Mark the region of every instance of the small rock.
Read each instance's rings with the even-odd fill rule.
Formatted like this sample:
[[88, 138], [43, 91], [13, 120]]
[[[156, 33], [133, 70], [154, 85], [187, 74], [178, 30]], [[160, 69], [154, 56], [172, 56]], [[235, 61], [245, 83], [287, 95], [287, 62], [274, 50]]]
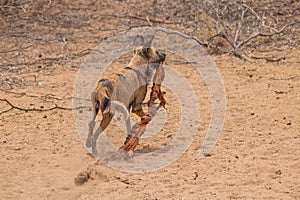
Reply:
[[199, 176], [197, 172], [194, 172], [192, 175], [192, 179], [195, 180], [199, 177], [197, 176]]
[[280, 169], [276, 171], [275, 174], [279, 175], [283, 174], [282, 173]]
[[204, 156], [207, 157], [211, 157], [213, 155], [209, 153], [204, 153]]
[[293, 123], [289, 122], [285, 125], [291, 125]]

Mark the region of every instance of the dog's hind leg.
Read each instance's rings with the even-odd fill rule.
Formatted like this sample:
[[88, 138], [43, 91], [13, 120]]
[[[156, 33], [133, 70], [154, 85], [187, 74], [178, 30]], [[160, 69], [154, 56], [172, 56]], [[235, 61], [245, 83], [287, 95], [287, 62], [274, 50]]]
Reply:
[[93, 155], [98, 155], [97, 148], [96, 149], [96, 144], [97, 140], [100, 135], [107, 127], [111, 121], [113, 116], [114, 115], [110, 113], [106, 113], [103, 115], [103, 119], [101, 121], [100, 125], [95, 132], [92, 137], [91, 140], [92, 151]]
[[142, 107], [142, 104], [145, 98], [147, 91], [147, 85], [145, 85], [141, 87], [135, 92], [135, 96], [136, 96], [133, 102], [132, 107], [132, 113], [135, 113], [138, 117], [142, 118], [145, 114]]
[[86, 140], [86, 147], [89, 148], [91, 147], [91, 140], [93, 133], [93, 132], [95, 125], [95, 120], [97, 115], [99, 111], [99, 107], [98, 103], [99, 104], [96, 99], [96, 92], [92, 92], [91, 96], [91, 100], [93, 105], [92, 106], [93, 117], [91, 121], [89, 123], [89, 131], [88, 136]]

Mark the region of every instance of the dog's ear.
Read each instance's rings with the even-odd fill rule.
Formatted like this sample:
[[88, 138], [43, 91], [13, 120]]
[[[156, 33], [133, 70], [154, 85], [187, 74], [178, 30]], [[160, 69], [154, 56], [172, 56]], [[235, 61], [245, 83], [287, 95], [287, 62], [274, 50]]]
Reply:
[[135, 48], [134, 48], [133, 52], [136, 56], [136, 54], [141, 54], [141, 52], [143, 48], [143, 46], [139, 46]]

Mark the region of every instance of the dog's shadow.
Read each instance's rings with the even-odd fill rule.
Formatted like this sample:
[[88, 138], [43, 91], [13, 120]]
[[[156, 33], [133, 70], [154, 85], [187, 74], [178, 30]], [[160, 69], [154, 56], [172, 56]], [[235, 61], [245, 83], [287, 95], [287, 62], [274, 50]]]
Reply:
[[158, 150], [162, 148], [155, 147], [148, 145], [146, 145], [141, 148], [142, 149], [139, 148], [134, 151], [136, 153], [150, 153]]

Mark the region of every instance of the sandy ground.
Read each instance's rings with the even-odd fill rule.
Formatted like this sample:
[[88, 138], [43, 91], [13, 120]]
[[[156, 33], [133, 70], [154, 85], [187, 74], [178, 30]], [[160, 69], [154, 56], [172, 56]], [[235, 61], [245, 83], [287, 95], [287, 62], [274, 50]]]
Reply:
[[[224, 129], [217, 143], [210, 156], [202, 159], [198, 158], [198, 151], [207, 127], [209, 116], [209, 106], [202, 105], [202, 126], [192, 145], [178, 160], [167, 167], [157, 171], [145, 174], [125, 174], [99, 165], [99, 175], [82, 186], [74, 186], [74, 177], [94, 161], [82, 144], [74, 127], [72, 111], [57, 110], [46, 112], [25, 112], [14, 110], [1, 115], [1, 196], [5, 199], [153, 199], [168, 199], [249, 198], [293, 199], [300, 198], [299, 177], [299, 99], [299, 70], [298, 65], [292, 57], [284, 63], [277, 64], [261, 62], [250, 64], [232, 57], [215, 57], [216, 62], [223, 77], [227, 94], [227, 110]], [[76, 74], [75, 70], [67, 69], [63, 71], [57, 71], [49, 76], [38, 76], [44, 81], [46, 85], [26, 87], [0, 94], [18, 105], [36, 107], [42, 106], [51, 107], [53, 103], [27, 96], [48, 94], [66, 98], [60, 101], [60, 105], [71, 106], [70, 98], [72, 91], [72, 86]], [[139, 147], [157, 145], [154, 140], [142, 141]]]
[[[124, 173], [104, 166], [98, 166], [96, 175], [86, 183], [80, 186], [74, 185], [74, 178], [96, 160], [91, 156], [80, 139], [76, 130], [72, 111], [57, 109], [42, 112], [34, 111], [25, 112], [15, 109], [0, 114], [0, 199], [168, 199], [300, 199], [300, 117], [299, 101], [300, 71], [299, 48], [284, 49], [269, 55], [284, 55], [285, 59], [275, 62], [268, 62], [264, 60], [256, 60], [250, 63], [231, 56], [212, 56], [222, 76], [226, 90], [227, 100], [226, 116], [223, 130], [216, 145], [208, 157], [199, 158], [199, 151], [210, 122], [211, 110], [209, 94], [204, 81], [195, 74], [191, 74], [186, 77], [191, 83], [197, 93], [201, 115], [199, 123], [199, 129], [192, 144], [180, 158], [166, 167], [149, 173], [137, 174]], [[2, 72], [2, 77], [9, 77], [6, 82], [14, 80], [12, 88], [2, 85], [0, 95], [18, 107], [45, 109], [56, 105], [72, 108], [72, 92], [79, 65], [84, 59], [84, 55], [73, 61], [68, 48], [80, 53], [83, 45], [93, 48], [96, 36], [85, 35], [78, 30], [74, 30], [74, 40], [67, 44], [67, 50], [61, 49], [62, 41], [58, 42], [57, 55], [67, 55], [62, 64], [55, 59], [32, 65], [29, 69], [11, 68], [9, 73]], [[159, 148], [169, 142], [176, 128], [167, 124], [163, 131], [156, 137], [141, 140], [137, 151], [144, 152]], [[46, 51], [31, 48], [32, 62], [47, 55]], [[167, 112], [176, 112], [176, 99], [167, 93], [166, 97], [169, 103]], [[126, 135], [121, 133], [117, 137], [111, 136], [117, 144], [122, 144]], [[56, 43], [45, 48], [49, 48], [48, 57], [53, 56]], [[5, 111], [11, 107], [4, 102], [0, 102], [0, 111]], [[100, 32], [102, 38], [115, 33]], [[91, 30], [96, 34], [99, 23]], [[114, 8], [107, 8], [106, 12], [110, 12]], [[89, 43], [84, 45], [86, 36]], [[180, 71], [180, 66], [173, 65]], [[62, 33], [68, 29], [61, 28]], [[173, 60], [167, 60], [170, 64]]]

